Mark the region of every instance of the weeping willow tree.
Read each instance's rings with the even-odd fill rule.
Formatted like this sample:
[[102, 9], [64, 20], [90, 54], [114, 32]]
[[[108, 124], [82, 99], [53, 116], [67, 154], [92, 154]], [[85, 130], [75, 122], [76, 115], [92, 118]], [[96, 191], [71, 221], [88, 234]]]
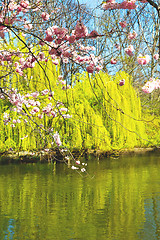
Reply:
[[[142, 119], [141, 114], [141, 106], [140, 99], [134, 89], [131, 85], [132, 80], [130, 76], [124, 72], [120, 72], [116, 74], [116, 76], [112, 77], [105, 73], [96, 74], [93, 78], [89, 77], [87, 73], [80, 74], [75, 77], [75, 80], [79, 79], [79, 82], [72, 88], [69, 99], [72, 99], [72, 109], [73, 115], [76, 119], [80, 117], [82, 128], [81, 135], [86, 141], [86, 134], [89, 134], [89, 139], [93, 139], [88, 147], [105, 150], [112, 148], [118, 149], [123, 148], [131, 148], [137, 146], [145, 146], [147, 137], [145, 130], [145, 125]], [[120, 87], [119, 82], [122, 79], [125, 79], [125, 85]], [[77, 123], [72, 119], [72, 120], [77, 128]], [[85, 140], [84, 145], [87, 144]]]
[[[72, 149], [99, 149], [104, 151], [108, 151], [112, 149], [131, 148], [138, 146], [143, 146], [148, 144], [145, 130], [145, 125], [142, 119], [141, 112], [141, 106], [140, 99], [131, 84], [132, 80], [130, 76], [124, 72], [119, 72], [114, 76], [110, 76], [106, 73], [101, 73], [91, 76], [85, 72], [77, 74], [72, 76], [72, 81], [70, 89], [66, 87], [62, 91], [62, 86], [58, 81], [58, 77], [60, 73], [60, 68], [50, 61], [42, 63], [38, 63], [33, 69], [27, 69], [24, 76], [16, 74], [6, 77], [3, 87], [9, 87], [16, 88], [22, 93], [40, 92], [47, 88], [50, 91], [54, 91], [54, 96], [53, 100], [39, 96], [42, 108], [52, 101], [54, 103], [58, 101], [68, 108], [68, 112], [72, 117], [68, 119], [56, 117], [49, 117], [45, 114], [43, 119], [39, 119], [35, 113], [34, 118], [34, 122], [26, 122], [22, 118], [20, 122], [13, 127], [3, 124], [3, 112], [11, 112], [12, 118], [17, 118], [15, 111], [11, 111], [11, 104], [3, 100], [0, 100], [0, 116], [1, 132], [0, 136], [1, 146], [1, 151], [7, 150], [11, 148], [22, 150], [35, 150], [45, 148], [50, 148], [52, 140], [47, 130], [51, 128], [53, 132], [59, 132], [63, 145]], [[43, 124], [45, 132], [36, 127], [35, 122], [39, 125]], [[121, 87], [119, 83], [121, 79], [125, 79], [125, 84]]]

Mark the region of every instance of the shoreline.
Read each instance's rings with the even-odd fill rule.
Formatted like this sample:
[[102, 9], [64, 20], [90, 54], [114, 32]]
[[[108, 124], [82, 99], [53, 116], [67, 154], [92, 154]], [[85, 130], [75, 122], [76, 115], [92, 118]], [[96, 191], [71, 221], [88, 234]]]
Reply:
[[[3, 153], [0, 154], [0, 164], [21, 163], [48, 163], [57, 161], [58, 162], [64, 162], [63, 158], [59, 151], [57, 149], [47, 152], [43, 151], [37, 152], [30, 152], [26, 151], [18, 152], [10, 151]], [[72, 153], [73, 157], [76, 159], [83, 157], [87, 159], [90, 156], [101, 158], [104, 157], [108, 158], [111, 157], [117, 157], [125, 155], [134, 155], [151, 153], [160, 152], [160, 148], [150, 147], [146, 148], [137, 148], [129, 149], [113, 150], [109, 152], [105, 152], [100, 150], [92, 150], [88, 149], [82, 150], [73, 150]]]

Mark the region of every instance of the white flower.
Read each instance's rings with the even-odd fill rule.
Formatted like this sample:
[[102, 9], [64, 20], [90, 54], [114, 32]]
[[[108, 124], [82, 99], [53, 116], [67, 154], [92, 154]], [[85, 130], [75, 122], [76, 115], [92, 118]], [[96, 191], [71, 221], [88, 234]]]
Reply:
[[82, 167], [81, 172], [85, 172], [86, 170], [87, 169], [83, 168]]
[[82, 163], [82, 165], [87, 166], [87, 163]]
[[74, 166], [72, 166], [71, 169], [75, 170], [80, 169]]

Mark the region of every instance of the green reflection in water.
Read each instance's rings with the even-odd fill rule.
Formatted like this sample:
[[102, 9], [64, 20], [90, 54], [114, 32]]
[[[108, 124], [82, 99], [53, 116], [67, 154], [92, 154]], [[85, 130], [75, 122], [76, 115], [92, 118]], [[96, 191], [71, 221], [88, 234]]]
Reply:
[[64, 164], [57, 164], [53, 172], [53, 165], [27, 164], [29, 165], [0, 165], [0, 239], [3, 240], [9, 239], [14, 240], [21, 239], [34, 240], [71, 240], [75, 239], [80, 240], [122, 240], [137, 240], [141, 239], [146, 240], [155, 240], [160, 239], [160, 159], [159, 155], [144, 155], [146, 156], [128, 157], [119, 158], [117, 159], [89, 160], [89, 171], [91, 176], [95, 175], [95, 178], [85, 177], [80, 177], [75, 171], [67, 169]]

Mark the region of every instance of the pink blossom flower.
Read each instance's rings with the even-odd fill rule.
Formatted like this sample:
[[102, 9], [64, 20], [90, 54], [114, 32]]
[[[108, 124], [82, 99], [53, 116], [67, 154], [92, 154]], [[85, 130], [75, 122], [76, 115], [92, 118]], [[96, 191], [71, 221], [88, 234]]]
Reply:
[[127, 26], [127, 22], [125, 21], [121, 21], [123, 22], [119, 22], [119, 23], [122, 28], [125, 28]]
[[147, 93], [151, 93], [155, 88], [154, 83], [153, 81], [148, 81], [142, 88], [143, 92]]
[[35, 113], [39, 112], [40, 110], [38, 107], [34, 107], [33, 110]]
[[40, 107], [41, 103], [38, 101], [36, 101], [36, 106]]
[[78, 164], [79, 166], [80, 163], [79, 159], [78, 161], [77, 159], [76, 164]]
[[61, 142], [59, 134], [56, 132], [53, 136], [54, 139], [56, 144], [58, 145], [56, 146], [61, 146], [62, 144], [62, 142]]
[[156, 89], [160, 88], [160, 79], [156, 79], [155, 82], [155, 89]]
[[74, 35], [75, 33], [76, 38], [82, 38], [87, 36], [88, 34], [88, 30], [86, 26], [81, 22], [81, 19], [79, 22], [78, 20], [76, 25]]
[[19, 119], [16, 120], [17, 123], [21, 123], [21, 120]]
[[15, 11], [13, 10], [17, 9], [17, 4], [13, 2], [10, 2], [8, 6], [9, 11]]
[[5, 98], [3, 94], [0, 94], [0, 99], [5, 99]]
[[97, 31], [95, 30], [91, 31], [91, 32], [88, 36], [94, 39], [98, 37], [99, 35]]
[[134, 49], [133, 45], [129, 45], [126, 49], [125, 47], [125, 51], [127, 55], [132, 56], [133, 56], [133, 53]]
[[49, 20], [50, 15], [48, 13], [44, 12], [43, 12], [41, 16], [45, 22], [46, 21]]
[[50, 113], [52, 109], [51, 104], [48, 104], [47, 106], [42, 109], [42, 112], [48, 115], [49, 117], [49, 113]]
[[48, 91], [50, 90], [46, 89], [42, 91], [41, 92], [42, 95], [46, 95], [50, 92]]
[[68, 109], [66, 108], [61, 108], [60, 110], [61, 112], [66, 111], [67, 113]]
[[54, 33], [58, 38], [59, 39], [63, 39], [68, 32], [68, 29], [64, 28], [60, 28], [56, 26], [53, 26], [52, 29], [54, 32]]
[[24, 25], [24, 29], [25, 28], [29, 30], [30, 30], [34, 27], [33, 26], [31, 23], [27, 23]]
[[52, 97], [54, 96], [54, 91], [53, 91], [49, 93], [49, 96]]
[[138, 56], [137, 60], [140, 65], [145, 65], [149, 63], [150, 61], [150, 56], [148, 55], [143, 55], [145, 56], [139, 55], [139, 58]]
[[41, 110], [37, 107], [34, 107], [31, 111], [30, 113], [33, 115]]
[[150, 78], [150, 79], [142, 88], [142, 90], [146, 93], [151, 93], [152, 91], [157, 89], [160, 88], [160, 80], [158, 79]]
[[98, 72], [103, 69], [103, 66], [102, 65], [98, 65], [97, 67], [96, 65], [96, 71]]
[[159, 54], [156, 54], [152, 57], [156, 60], [160, 59], [159, 58]]
[[136, 38], [137, 36], [137, 34], [134, 30], [132, 34], [131, 31], [128, 35], [128, 39], [131, 40]]
[[68, 39], [69, 43], [73, 43], [77, 40], [76, 39], [75, 35], [71, 35], [71, 37], [70, 35]]
[[54, 30], [50, 27], [51, 28], [47, 28], [47, 30], [45, 32], [47, 36], [53, 36], [54, 32]]
[[43, 52], [39, 52], [39, 55], [38, 53], [40, 60], [41, 61], [45, 59], [45, 53]]
[[0, 36], [3, 40], [5, 36], [4, 32], [0, 31]]
[[12, 124], [14, 124], [18, 123], [17, 122], [14, 118], [12, 122], [14, 123]]
[[104, 10], [111, 9], [118, 9], [119, 4], [116, 3], [115, 0], [110, 0], [108, 1], [102, 5], [102, 7]]
[[[53, 37], [49, 35], [50, 36], [46, 36], [46, 38], [44, 40], [48, 42], [52, 42], [53, 41]], [[42, 41], [41, 42], [42, 44]]]
[[62, 117], [66, 119], [68, 119], [72, 117], [71, 115], [67, 114], [63, 114]]
[[31, 97], [32, 95], [35, 99], [36, 98], [39, 96], [39, 92], [35, 92], [31, 93]]
[[90, 65], [86, 67], [87, 72], [89, 73], [93, 73], [95, 68], [93, 64], [90, 64]]
[[119, 9], [134, 9], [138, 6], [135, 5], [135, 0], [126, 0], [124, 1], [120, 4]]
[[123, 80], [120, 80], [119, 85], [122, 86], [125, 84], [125, 79], [121, 79]]
[[18, 72], [20, 76], [23, 76], [23, 70], [22, 72], [21, 68], [17, 67], [16, 70], [17, 74]]
[[[25, 60], [24, 58], [20, 58], [19, 61], [19, 62], [22, 66], [23, 64], [24, 66]], [[16, 67], [16, 62], [15, 65]]]
[[39, 114], [38, 117], [40, 119], [44, 118], [43, 117], [43, 114]]
[[57, 114], [56, 112], [52, 110], [51, 112], [50, 112], [53, 118], [54, 118], [58, 115]]
[[29, 1], [25, 0], [21, 0], [20, 5], [21, 7], [26, 8], [28, 7], [29, 3]]
[[113, 58], [111, 60], [111, 64], [116, 64], [117, 63], [117, 59]]
[[59, 63], [58, 59], [54, 59], [56, 60], [52, 60], [52, 62], [54, 65], [58, 65]]
[[5, 112], [3, 115], [4, 120], [5, 119], [9, 118], [9, 114]]

